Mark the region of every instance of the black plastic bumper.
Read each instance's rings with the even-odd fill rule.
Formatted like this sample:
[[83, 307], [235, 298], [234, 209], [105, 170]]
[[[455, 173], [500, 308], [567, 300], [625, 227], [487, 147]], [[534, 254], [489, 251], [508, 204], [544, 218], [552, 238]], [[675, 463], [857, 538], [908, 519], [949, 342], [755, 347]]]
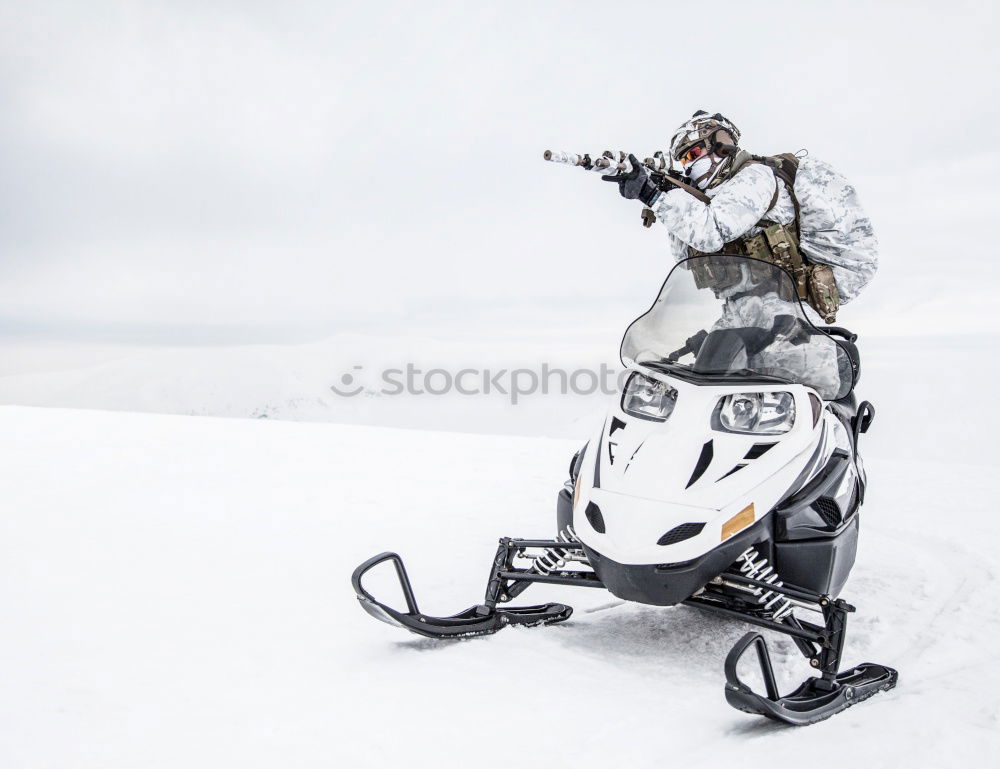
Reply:
[[764, 518], [699, 558], [680, 563], [653, 565], [633, 565], [621, 564], [603, 555], [584, 543], [584, 550], [592, 567], [600, 580], [609, 591], [619, 598], [648, 604], [666, 606], [680, 603], [690, 597], [712, 579], [725, 571], [751, 545], [766, 537], [763, 529], [768, 523]]

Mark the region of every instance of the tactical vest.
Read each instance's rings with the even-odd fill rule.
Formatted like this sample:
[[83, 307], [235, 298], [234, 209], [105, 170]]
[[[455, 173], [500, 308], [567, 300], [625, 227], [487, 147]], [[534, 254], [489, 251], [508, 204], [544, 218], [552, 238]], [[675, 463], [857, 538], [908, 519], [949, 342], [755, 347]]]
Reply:
[[[799, 248], [800, 230], [800, 207], [794, 191], [794, 182], [799, 160], [794, 154], [786, 153], [774, 156], [757, 156], [740, 149], [734, 157], [730, 178], [747, 165], [757, 163], [770, 167], [776, 178], [775, 192], [767, 208], [770, 212], [778, 201], [781, 183], [787, 187], [796, 214], [789, 226], [763, 218], [755, 225], [763, 230], [757, 234], [741, 236], [725, 244], [718, 252], [702, 252], [689, 247], [690, 256], [740, 254], [781, 266], [793, 277], [798, 298], [813, 307], [827, 324], [835, 322], [839, 303], [839, 296], [832, 269], [827, 265], [811, 263], [804, 258]], [[712, 273], [717, 271], [709, 260], [690, 262], [698, 288], [718, 286], [727, 278]]]

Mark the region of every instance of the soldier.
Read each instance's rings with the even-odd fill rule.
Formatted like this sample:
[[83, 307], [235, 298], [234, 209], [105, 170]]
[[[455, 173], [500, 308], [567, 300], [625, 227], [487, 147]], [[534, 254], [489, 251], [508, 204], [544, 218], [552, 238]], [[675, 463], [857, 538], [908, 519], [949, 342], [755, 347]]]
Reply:
[[[812, 157], [801, 159], [789, 154], [770, 157], [755, 156], [739, 147], [740, 130], [723, 115], [698, 111], [673, 134], [669, 153], [688, 183], [665, 191], [651, 179], [649, 169], [635, 161], [629, 173], [603, 176], [604, 180], [616, 182], [623, 197], [641, 200], [667, 229], [672, 255], [678, 260], [704, 253], [740, 253], [782, 264], [803, 283], [799, 295], [830, 323], [838, 306], [851, 301], [872, 278], [878, 266], [877, 239], [851, 184], [828, 164]], [[807, 296], [806, 272], [818, 274], [817, 293], [836, 291], [837, 297]], [[775, 253], [774, 243], [786, 243], [793, 253]]]
[[[791, 154], [768, 157], [753, 155], [739, 147], [740, 130], [723, 115], [698, 111], [675, 132], [670, 144], [670, 157], [683, 171], [683, 183], [658, 184], [647, 168], [631, 157], [631, 171], [601, 177], [618, 183], [622, 197], [640, 200], [667, 229], [671, 253], [677, 261], [693, 256], [722, 253], [740, 254], [780, 265], [792, 275], [811, 323], [833, 322], [840, 304], [850, 301], [872, 277], [877, 265], [877, 243], [869, 221], [857, 201], [853, 187], [826, 163], [810, 158], [803, 161]], [[758, 325], [754, 318], [774, 317], [764, 305], [785, 300], [754, 289], [754, 278], [748, 266], [726, 275], [697, 273], [710, 268], [708, 259], [688, 262], [700, 286], [709, 287], [726, 302], [716, 328]], [[758, 357], [757, 365], [778, 372], [797, 367], [821, 349], [808, 343], [808, 335], [794, 334], [790, 342], [772, 346]], [[799, 360], [794, 366], [787, 365], [789, 357]]]

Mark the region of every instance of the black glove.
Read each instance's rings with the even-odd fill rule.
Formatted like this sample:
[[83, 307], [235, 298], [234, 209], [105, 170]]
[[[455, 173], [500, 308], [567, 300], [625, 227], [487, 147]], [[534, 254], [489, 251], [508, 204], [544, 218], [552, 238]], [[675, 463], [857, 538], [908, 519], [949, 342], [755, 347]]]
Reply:
[[697, 356], [708, 335], [706, 330], [700, 330], [694, 335], [686, 340], [685, 346], [669, 354], [667, 358], [667, 362], [676, 362], [682, 357], [690, 353]]
[[800, 319], [788, 314], [783, 314], [775, 317], [772, 326], [772, 335], [783, 335], [792, 345], [797, 346], [806, 343], [810, 341], [810, 335], [808, 327]]
[[695, 334], [686, 340], [686, 346], [689, 351], [694, 354], [697, 355], [708, 335], [707, 330], [700, 330]]
[[647, 206], [651, 206], [661, 191], [651, 182], [648, 171], [637, 159], [634, 155], [630, 154], [628, 158], [632, 168], [630, 172], [611, 175], [605, 175], [601, 177], [604, 181], [617, 182], [619, 186], [619, 192], [626, 199], [637, 199]]

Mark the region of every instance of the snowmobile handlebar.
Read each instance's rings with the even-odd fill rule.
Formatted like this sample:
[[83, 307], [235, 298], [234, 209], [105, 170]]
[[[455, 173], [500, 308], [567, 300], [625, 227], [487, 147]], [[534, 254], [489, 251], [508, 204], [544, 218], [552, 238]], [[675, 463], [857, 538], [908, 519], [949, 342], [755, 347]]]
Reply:
[[699, 330], [696, 334], [686, 340], [685, 345], [679, 349], [669, 354], [667, 358], [667, 362], [676, 362], [682, 357], [689, 353], [697, 355], [708, 335], [707, 330]]

